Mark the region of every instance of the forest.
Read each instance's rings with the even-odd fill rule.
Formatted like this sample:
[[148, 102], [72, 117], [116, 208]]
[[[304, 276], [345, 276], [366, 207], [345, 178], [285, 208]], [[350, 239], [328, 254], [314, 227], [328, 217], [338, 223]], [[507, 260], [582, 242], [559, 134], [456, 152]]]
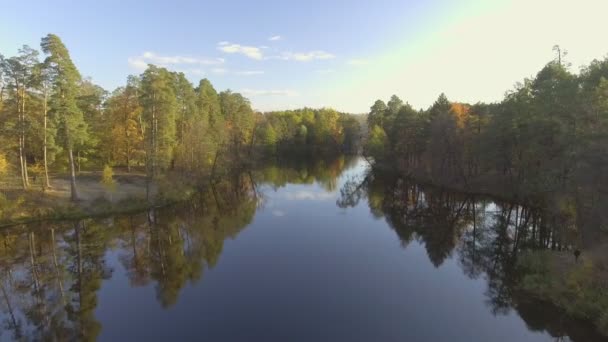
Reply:
[[517, 84], [513, 90], [508, 91], [501, 102], [472, 104], [452, 102], [442, 93], [427, 110], [417, 110], [394, 94], [386, 103], [378, 99], [372, 106], [367, 119], [370, 132], [363, 151], [377, 166], [398, 170], [416, 179], [469, 192], [487, 194], [519, 201], [541, 207], [552, 207], [559, 213], [584, 222], [583, 244], [592, 244], [597, 239], [597, 232], [608, 230], [608, 224], [601, 213], [608, 209], [605, 199], [608, 189], [608, 59], [595, 60], [576, 74], [571, 72], [560, 48], [556, 45], [557, 58], [546, 65], [532, 78]]
[[15, 57], [0, 56], [0, 199], [6, 208], [20, 197], [22, 202], [32, 201], [31, 194], [57, 190], [55, 178], [69, 182], [69, 198], [73, 203], [84, 199], [79, 193], [80, 176], [88, 172], [102, 173], [96, 179], [107, 188], [122, 187], [115, 180], [115, 172], [145, 176], [146, 200], [153, 202], [160, 195], [149, 189], [162, 180], [188, 180], [197, 185], [214, 176], [241, 169], [261, 160], [284, 157], [356, 153], [360, 139], [360, 121], [357, 117], [328, 108], [295, 110], [264, 113], [254, 111], [248, 99], [238, 93], [228, 90], [218, 92], [208, 79], [201, 79], [195, 87], [182, 73], [151, 65], [140, 75], [129, 75], [125, 85], [112, 91], [105, 90], [80, 74], [66, 47], [58, 36], [51, 34], [41, 39], [41, 52], [24, 45]]
[[[514, 293], [520, 293], [552, 303], [574, 317], [591, 321], [605, 335], [608, 331], [608, 298], [605, 291], [608, 280], [607, 268], [608, 192], [608, 58], [593, 61], [576, 73], [572, 73], [561, 48], [555, 45], [556, 58], [548, 63], [533, 77], [520, 82], [498, 102], [470, 104], [450, 101], [444, 93], [426, 110], [417, 110], [394, 94], [386, 103], [379, 99], [371, 106], [367, 121], [370, 131], [362, 151], [376, 171], [404, 177], [397, 184], [382, 190], [387, 198], [397, 198], [414, 203], [400, 208], [393, 199], [387, 203], [368, 194], [370, 207], [393, 214], [388, 221], [397, 226], [403, 220], [403, 226], [395, 229], [409, 241], [413, 231], [423, 238], [437, 230], [435, 218], [431, 229], [419, 222], [421, 214], [413, 209], [420, 207], [418, 189], [399, 191], [403, 184], [418, 183], [439, 187], [438, 196], [440, 204], [447, 189], [471, 196], [490, 196], [506, 203], [497, 219], [496, 233], [513, 246], [506, 248], [508, 269], [515, 270]], [[358, 201], [361, 189], [372, 188], [378, 181], [370, 176], [364, 183], [347, 187], [340, 205], [349, 206]], [[453, 228], [459, 217], [471, 209], [466, 200], [454, 207], [448, 195], [445, 204], [457, 219], [438, 223]], [[450, 234], [442, 237], [447, 247], [441, 255], [428, 255], [440, 264], [454, 246]], [[429, 209], [433, 198], [424, 193], [425, 210]], [[514, 203], [524, 204], [529, 210], [520, 213]], [[491, 259], [501, 258], [501, 251], [491, 251]], [[515, 229], [509, 233], [509, 229], [515, 213]], [[474, 221], [473, 246], [477, 245]], [[495, 270], [486, 272], [491, 278]]]

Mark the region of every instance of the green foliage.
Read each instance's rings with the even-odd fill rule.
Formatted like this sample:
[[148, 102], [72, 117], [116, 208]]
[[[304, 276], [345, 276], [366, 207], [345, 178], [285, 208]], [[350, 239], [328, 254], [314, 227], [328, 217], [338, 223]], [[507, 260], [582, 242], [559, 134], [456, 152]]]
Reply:
[[[24, 45], [17, 57], [5, 58], [0, 55], [0, 80], [3, 90], [0, 105], [0, 151], [11, 164], [21, 164], [13, 170], [21, 171], [24, 188], [28, 186], [27, 163], [32, 160], [54, 171], [64, 172], [74, 170], [72, 177], [72, 197], [77, 200], [76, 173], [82, 167], [94, 170], [109, 164], [139, 171], [145, 166], [149, 181], [156, 182], [174, 172], [187, 173], [192, 181], [231, 170], [265, 155], [282, 156], [295, 154], [333, 154], [342, 152], [357, 153], [360, 136], [360, 119], [328, 108], [264, 113], [254, 113], [248, 98], [229, 90], [218, 93], [208, 79], [199, 80], [196, 89], [182, 73], [151, 65], [141, 75], [128, 77], [126, 85], [109, 93], [88, 79], [83, 79], [72, 61], [68, 50], [58, 36], [50, 34], [42, 39], [41, 47], [46, 56], [44, 62], [38, 63], [36, 51]], [[55, 158], [63, 150], [68, 158]]]
[[226, 131], [226, 144], [233, 158], [238, 162], [241, 158], [241, 154], [245, 146], [247, 146], [251, 143], [253, 135], [253, 129], [255, 122], [253, 112], [249, 100], [244, 97], [240, 94], [228, 90], [220, 93], [219, 96], [220, 105], [225, 123]]
[[276, 148], [277, 140], [277, 134], [272, 125], [268, 124], [263, 127], [262, 132], [262, 142], [268, 149], [273, 154]]
[[378, 99], [370, 109], [370, 112], [368, 116], [368, 123], [369, 127], [378, 126], [382, 127], [384, 123], [387, 109], [386, 103]]
[[[608, 60], [593, 62], [578, 75], [573, 74], [561, 63], [552, 61], [542, 68], [534, 78], [517, 85], [500, 103], [472, 105], [452, 102], [442, 93], [427, 110], [416, 111], [393, 94], [387, 105], [378, 99], [370, 109], [368, 120], [370, 126], [369, 139], [374, 138], [377, 146], [379, 132], [373, 126], [382, 127], [387, 137], [384, 154], [392, 156], [383, 160], [416, 175], [447, 185], [458, 184], [466, 188], [472, 183], [484, 186], [484, 190], [504, 194], [505, 189], [524, 198], [544, 198], [546, 194], [564, 192], [594, 194], [600, 196], [608, 181], [604, 175], [608, 173], [608, 151], [602, 147], [608, 142]], [[376, 149], [373, 153], [376, 157], [382, 154]], [[598, 188], [592, 184], [603, 184]]]
[[571, 260], [571, 256], [549, 251], [532, 251], [521, 254], [518, 261], [518, 267], [523, 275], [519, 285], [522, 290], [544, 300], [554, 303], [576, 317], [593, 321], [601, 332], [608, 333], [605, 314], [608, 310], [608, 292], [606, 292], [606, 284], [602, 284], [596, 277], [597, 270], [591, 260], [585, 259], [572, 265], [564, 262], [560, 256]]
[[153, 177], [160, 172], [168, 169], [172, 160], [177, 141], [176, 132], [176, 122], [177, 100], [173, 83], [174, 79], [173, 75], [166, 69], [150, 65], [143, 74], [141, 82], [141, 102], [143, 110], [142, 117], [145, 127], [144, 131], [145, 133], [146, 151], [148, 155], [148, 169]]
[[198, 119], [208, 123], [213, 126], [217, 126], [221, 124], [222, 119], [219, 98], [218, 94], [208, 79], [202, 79], [199, 83], [198, 87], [196, 90], [197, 94], [196, 102]]
[[[342, 141], [343, 149], [346, 153], [355, 154], [359, 153], [359, 149], [361, 141], [361, 125], [357, 118], [352, 115], [341, 115], [339, 124], [342, 128], [342, 134], [343, 136]], [[305, 135], [306, 131], [301, 134]]]
[[[344, 114], [328, 108], [316, 109], [305, 108], [296, 110], [286, 111], [270, 112], [263, 114], [263, 124], [271, 126], [276, 136], [276, 146], [275, 150], [281, 154], [304, 153], [329, 154], [340, 152], [356, 152], [360, 138], [360, 125], [354, 115]], [[262, 125], [263, 130], [267, 129]]]
[[377, 162], [383, 161], [386, 157], [386, 148], [388, 145], [388, 140], [387, 136], [382, 127], [376, 125], [371, 128], [369, 140], [368, 138], [367, 145], [365, 148], [366, 153], [373, 157]]
[[52, 70], [53, 78], [53, 90], [50, 103], [50, 110], [53, 114], [58, 130], [58, 140], [67, 148], [74, 148], [74, 146], [82, 146], [88, 138], [87, 124], [85, 121], [82, 110], [78, 106], [80, 74], [73, 63], [71, 59], [68, 51], [58, 36], [50, 34], [42, 39], [41, 46], [44, 53], [48, 55], [45, 62]]

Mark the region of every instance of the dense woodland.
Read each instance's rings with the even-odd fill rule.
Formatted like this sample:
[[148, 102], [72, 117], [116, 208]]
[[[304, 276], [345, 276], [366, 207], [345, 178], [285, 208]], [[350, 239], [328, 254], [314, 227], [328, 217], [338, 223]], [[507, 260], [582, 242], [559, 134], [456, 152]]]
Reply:
[[[606, 230], [608, 224], [601, 214], [606, 208], [604, 201], [608, 188], [608, 60], [596, 60], [576, 74], [570, 71], [570, 67], [563, 59], [563, 52], [556, 46], [557, 58], [546, 65], [534, 78], [525, 80], [507, 93], [501, 102], [488, 104], [484, 103], [471, 104], [452, 102], [443, 94], [427, 110], [416, 110], [406, 102], [393, 95], [387, 103], [379, 100], [374, 103], [368, 117], [370, 132], [364, 151], [379, 166], [390, 166], [422, 180], [467, 191], [486, 193], [507, 197], [546, 207], [553, 206], [577, 220], [587, 220], [590, 230]], [[587, 241], [593, 240], [595, 235], [587, 234]]]
[[112, 166], [145, 173], [150, 183], [171, 174], [196, 178], [240, 167], [258, 159], [294, 155], [325, 155], [357, 151], [360, 123], [356, 117], [327, 108], [265, 113], [253, 111], [248, 99], [227, 89], [218, 93], [209, 80], [203, 78], [195, 87], [183, 74], [150, 64], [142, 75], [129, 76], [125, 85], [109, 92], [81, 75], [71, 59], [67, 49], [58, 36], [50, 34], [41, 41], [42, 57], [37, 50], [24, 46], [15, 57], [0, 57], [0, 188], [45, 189], [53, 186], [52, 174], [71, 174], [71, 200], [78, 200], [77, 174], [85, 170], [100, 170]]

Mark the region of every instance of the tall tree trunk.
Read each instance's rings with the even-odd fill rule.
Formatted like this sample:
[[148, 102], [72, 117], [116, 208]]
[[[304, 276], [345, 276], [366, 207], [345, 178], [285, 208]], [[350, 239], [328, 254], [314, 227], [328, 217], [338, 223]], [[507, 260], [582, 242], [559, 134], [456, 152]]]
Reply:
[[22, 181], [22, 185], [24, 190], [28, 188], [26, 180], [26, 176], [24, 167], [25, 167], [24, 161], [23, 150], [23, 142], [21, 134], [19, 137], [19, 150], [20, 168]]
[[51, 188], [48, 174], [47, 151], [47, 122], [48, 110], [47, 106], [48, 98], [48, 92], [45, 88], [44, 95], [44, 131], [43, 138], [44, 136], [43, 147], [44, 170], [45, 174], [45, 187], [47, 188]]
[[17, 84], [17, 108], [18, 130], [19, 128], [18, 137], [19, 159], [20, 172], [22, 184], [23, 189], [26, 191], [27, 187], [24, 169], [24, 160], [23, 151], [24, 149], [22, 136], [21, 131], [22, 133], [22, 112], [21, 114], [22, 107], [21, 103], [22, 99], [19, 95], [19, 88]]
[[130, 150], [129, 135], [127, 129], [124, 130], [127, 131], [126, 136], [126, 159], [127, 173], [130, 173], [131, 170], [130, 165]]
[[156, 99], [156, 93], [153, 94], [152, 118], [151, 137], [152, 149], [151, 153], [152, 177], [156, 177], [156, 168], [157, 148], [156, 144], [157, 144], [156, 138], [157, 130], [157, 123], [155, 103]]
[[71, 176], [70, 184], [71, 186], [71, 200], [76, 202], [79, 198], [77, 191], [76, 182], [76, 178], [75, 167], [74, 162], [73, 151], [72, 146], [68, 147], [68, 154], [70, 166]]
[[25, 153], [25, 135], [26, 137], [25, 130], [25, 110], [26, 94], [25, 83], [24, 83], [22, 92], [22, 96], [21, 125], [22, 154], [24, 178], [26, 187], [29, 188], [30, 184], [29, 183], [29, 179], [27, 167], [27, 159]]
[[28, 173], [27, 166], [27, 158], [25, 154], [24, 155], [24, 164], [25, 182], [27, 187], [29, 188], [30, 186]]

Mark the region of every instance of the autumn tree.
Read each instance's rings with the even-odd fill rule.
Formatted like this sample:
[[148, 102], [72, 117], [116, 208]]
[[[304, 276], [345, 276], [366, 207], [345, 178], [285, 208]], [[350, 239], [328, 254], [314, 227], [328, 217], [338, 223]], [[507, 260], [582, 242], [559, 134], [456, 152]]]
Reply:
[[116, 89], [108, 99], [106, 105], [106, 111], [110, 134], [105, 139], [110, 150], [106, 152], [106, 159], [118, 162], [123, 162], [129, 173], [134, 160], [141, 160], [143, 153], [143, 133], [141, 125], [142, 106], [140, 105], [137, 85], [133, 78], [129, 78], [126, 86]]

